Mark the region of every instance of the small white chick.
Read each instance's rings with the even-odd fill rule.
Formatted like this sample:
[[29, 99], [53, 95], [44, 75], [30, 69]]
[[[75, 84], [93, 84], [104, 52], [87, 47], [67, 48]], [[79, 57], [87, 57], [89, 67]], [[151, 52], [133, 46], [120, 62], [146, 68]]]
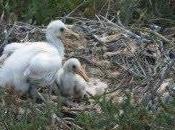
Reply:
[[87, 82], [89, 79], [85, 72], [85, 71], [81, 65], [81, 64], [78, 59], [74, 58], [69, 58], [64, 64], [62, 68], [62, 69], [59, 70], [57, 74], [57, 78], [56, 81], [58, 85], [62, 95], [67, 97], [78, 98], [83, 98], [86, 93], [86, 87], [88, 86]]

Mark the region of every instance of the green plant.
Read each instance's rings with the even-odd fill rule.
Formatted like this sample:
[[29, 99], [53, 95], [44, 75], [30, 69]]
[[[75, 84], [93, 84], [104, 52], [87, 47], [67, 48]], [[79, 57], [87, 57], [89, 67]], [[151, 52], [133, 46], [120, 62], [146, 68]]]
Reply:
[[1, 15], [4, 10], [6, 18], [10, 19], [10, 17], [12, 13], [16, 16], [18, 20], [21, 20], [33, 23], [40, 24], [47, 23], [52, 19], [53, 19], [63, 16], [72, 10], [79, 4], [83, 1], [79, 0], [40, 0], [29, 0], [25, 1], [17, 0], [1, 0], [1, 6], [0, 13]]
[[[111, 17], [117, 17], [117, 13], [119, 10], [120, 14], [120, 17], [124, 25], [136, 24], [140, 24], [146, 22], [144, 21], [148, 22], [153, 19], [160, 18], [172, 20], [175, 20], [175, 13], [174, 8], [170, 6], [170, 4], [169, 0], [114, 0], [116, 1], [110, 0], [103, 0], [105, 1], [97, 0], [86, 0], [82, 6], [77, 10], [75, 14], [80, 14], [80, 15], [89, 17], [89, 15], [95, 16], [94, 13], [98, 14], [99, 13], [106, 16], [107, 11], [110, 18]], [[50, 20], [58, 18], [63, 16], [69, 13], [81, 3], [85, 0], [27, 0], [23, 1], [19, 0], [1, 0], [0, 3], [0, 13], [1, 15], [4, 10], [5, 16], [7, 20], [11, 19], [15, 19], [11, 21], [20, 20], [25, 21], [30, 23], [34, 23], [40, 25], [46, 23], [48, 23]], [[166, 24], [167, 20], [165, 21], [159, 21]]]
[[[91, 112], [81, 113], [77, 118], [77, 123], [84, 128], [89, 130], [93, 129], [94, 130], [102, 129], [101, 130], [115, 129], [114, 128], [118, 130], [137, 130], [144, 129], [142, 130], [157, 129], [172, 129], [174, 128], [175, 112], [174, 114], [170, 113], [162, 108], [160, 106], [161, 110], [154, 113], [147, 109], [144, 105], [140, 104], [139, 105], [135, 105], [131, 103], [131, 97], [127, 95], [123, 103], [119, 104], [113, 103], [113, 101], [108, 99], [108, 101], [104, 96], [103, 98], [96, 101], [96, 102], [100, 107], [101, 112], [99, 113]], [[174, 105], [174, 102], [172, 102], [168, 105]], [[171, 106], [171, 110], [175, 109]]]

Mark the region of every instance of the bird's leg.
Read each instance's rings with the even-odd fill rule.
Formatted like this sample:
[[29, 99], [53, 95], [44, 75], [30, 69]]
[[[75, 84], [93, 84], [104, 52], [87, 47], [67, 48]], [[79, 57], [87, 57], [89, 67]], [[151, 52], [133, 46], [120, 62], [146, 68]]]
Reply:
[[86, 92], [84, 96], [84, 100], [86, 103], [87, 104], [91, 104], [90, 100], [88, 99], [92, 96], [91, 95], [88, 95], [90, 94]]
[[42, 95], [37, 91], [37, 87], [33, 85], [30, 85], [28, 92], [29, 92], [29, 96], [31, 96], [34, 100], [35, 102], [39, 103], [46, 102], [46, 101]]
[[55, 85], [57, 89], [55, 89], [55, 92], [57, 96], [60, 96], [59, 100], [61, 98], [63, 99], [59, 102], [61, 102], [66, 106], [71, 107], [75, 107], [76, 106], [75, 103], [70, 99], [72, 98], [62, 96], [63, 94], [62, 95], [60, 88], [60, 86], [55, 80], [54, 85]]
[[46, 102], [46, 101], [43, 96], [39, 93], [35, 84], [35, 82], [34, 84], [30, 78], [29, 78], [25, 81], [29, 84], [29, 88], [27, 93], [29, 94], [29, 97], [33, 98], [35, 102], [39, 103]]
[[62, 100], [59, 102], [62, 102], [65, 106], [70, 107], [77, 107], [77, 104], [73, 102], [71, 97], [69, 97], [63, 96], [63, 94], [60, 89], [60, 86], [55, 80], [54, 84], [55, 84], [57, 89], [55, 89], [56, 95], [60, 96], [61, 98], [62, 96]]

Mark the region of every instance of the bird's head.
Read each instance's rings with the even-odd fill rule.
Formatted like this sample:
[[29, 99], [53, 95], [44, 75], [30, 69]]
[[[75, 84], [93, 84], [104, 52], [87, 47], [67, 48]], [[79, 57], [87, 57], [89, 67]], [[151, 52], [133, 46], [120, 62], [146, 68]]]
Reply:
[[75, 58], [71, 58], [67, 60], [64, 64], [63, 69], [67, 72], [69, 72], [77, 74], [81, 76], [86, 80], [84, 81], [89, 81], [89, 78], [86, 73], [84, 68], [82, 66], [79, 60]]
[[50, 22], [48, 26], [47, 25], [46, 33], [49, 33], [47, 34], [58, 36], [56, 37], [61, 38], [63, 35], [66, 29], [66, 25], [60, 20], [57, 20]]

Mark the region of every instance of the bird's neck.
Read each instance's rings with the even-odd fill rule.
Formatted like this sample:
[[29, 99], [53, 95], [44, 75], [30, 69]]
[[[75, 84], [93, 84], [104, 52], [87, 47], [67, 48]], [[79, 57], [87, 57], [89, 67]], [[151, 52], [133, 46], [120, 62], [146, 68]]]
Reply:
[[58, 36], [54, 36], [56, 35], [50, 33], [46, 33], [46, 38], [49, 43], [49, 44], [53, 45], [56, 49], [57, 48], [58, 51], [63, 58], [64, 56], [64, 46], [61, 40], [56, 37]]

